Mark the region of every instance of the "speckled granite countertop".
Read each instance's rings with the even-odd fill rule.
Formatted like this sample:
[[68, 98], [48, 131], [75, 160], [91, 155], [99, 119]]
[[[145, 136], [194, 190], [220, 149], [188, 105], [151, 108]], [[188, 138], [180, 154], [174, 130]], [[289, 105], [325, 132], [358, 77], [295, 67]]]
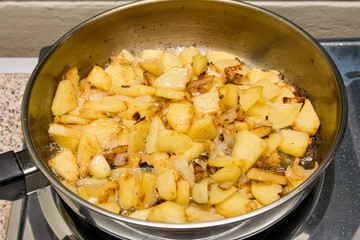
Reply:
[[[12, 150], [16, 152], [22, 150], [23, 146], [23, 136], [21, 130], [21, 102], [26, 83], [30, 75], [31, 74], [24, 74], [9, 73], [5, 74], [0, 74], [0, 110], [1, 114], [0, 121], [0, 151], [1, 153]], [[0, 200], [0, 240], [5, 239], [8, 220], [11, 207], [11, 201]]]

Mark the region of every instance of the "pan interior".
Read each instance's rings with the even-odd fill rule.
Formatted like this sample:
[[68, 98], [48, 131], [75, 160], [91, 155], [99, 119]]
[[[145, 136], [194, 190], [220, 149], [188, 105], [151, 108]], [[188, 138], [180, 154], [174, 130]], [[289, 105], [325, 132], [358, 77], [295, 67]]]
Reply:
[[298, 87], [305, 96], [310, 98], [319, 116], [321, 123], [320, 133], [321, 141], [316, 152], [316, 157], [321, 163], [328, 156], [337, 138], [337, 134], [341, 124], [342, 102], [336, 74], [332, 68], [327, 57], [310, 37], [299, 29], [293, 26], [287, 21], [262, 10], [243, 3], [223, 1], [166, 1], [140, 2], [114, 9], [91, 19], [74, 29], [58, 41], [39, 64], [32, 75], [24, 99], [24, 110], [25, 137], [36, 162], [44, 173], [54, 181], [56, 181], [48, 167], [47, 162], [53, 155], [50, 139], [47, 133], [49, 124], [52, 120], [51, 105], [57, 85], [63, 73], [71, 67], [76, 66], [81, 77], [85, 77], [95, 64], [102, 65], [107, 62], [110, 56], [122, 49], [133, 51], [141, 49], [186, 47], [192, 45], [204, 50], [219, 50], [226, 51], [236, 54], [247, 64], [268, 70], [275, 69], [281, 72], [285, 80]]

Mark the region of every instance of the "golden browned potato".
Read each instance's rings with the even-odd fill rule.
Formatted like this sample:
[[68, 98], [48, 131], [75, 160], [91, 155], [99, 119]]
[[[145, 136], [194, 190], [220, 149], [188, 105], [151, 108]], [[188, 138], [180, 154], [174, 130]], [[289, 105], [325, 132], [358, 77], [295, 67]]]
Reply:
[[318, 164], [312, 169], [305, 169], [300, 163], [303, 156], [312, 156], [304, 153], [313, 149], [308, 147], [317, 140], [313, 137], [318, 131], [321, 123], [311, 100], [299, 95], [294, 87], [282, 81], [279, 71], [260, 69], [246, 64], [237, 56], [229, 52], [219, 51], [203, 51], [191, 46], [178, 49], [145, 49], [131, 51], [124, 49], [110, 57], [110, 62], [102, 66], [94, 66], [88, 75], [80, 77], [76, 66], [71, 67], [61, 78], [51, 108], [54, 118], [48, 129], [50, 139], [57, 143], [56, 150], [48, 163], [63, 185], [84, 199], [106, 210], [141, 220], [171, 223], [184, 223], [213, 221], [248, 213], [269, 204], [298, 187], [317, 169]]
[[54, 116], [64, 114], [76, 108], [77, 104], [76, 92], [72, 83], [71, 80], [66, 79], [61, 81], [60, 81], [59, 85], [58, 85], [52, 105], [51, 109]]

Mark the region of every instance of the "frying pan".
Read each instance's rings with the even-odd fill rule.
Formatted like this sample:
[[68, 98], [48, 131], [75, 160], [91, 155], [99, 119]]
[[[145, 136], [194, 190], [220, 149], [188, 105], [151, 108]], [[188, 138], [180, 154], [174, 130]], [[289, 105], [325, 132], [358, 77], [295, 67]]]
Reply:
[[[10, 152], [1, 155], [1, 190], [0, 198], [13, 199], [23, 197], [26, 193], [50, 183], [62, 200], [80, 217], [93, 226], [114, 236], [121, 237], [120, 227], [124, 227], [160, 238], [175, 238], [192, 239], [220, 237], [234, 229], [240, 229], [239, 238], [249, 236], [272, 225], [290, 213], [304, 198], [310, 191], [316, 181], [330, 163], [339, 148], [345, 130], [347, 118], [347, 99], [343, 81], [334, 63], [317, 41], [299, 27], [282, 17], [268, 11], [243, 2], [223, 0], [177, 1], [149, 1], [136, 2], [113, 9], [91, 18], [73, 29], [56, 42], [40, 61], [34, 70], [27, 84], [22, 103], [22, 128], [26, 149], [18, 153]], [[72, 66], [76, 66], [79, 70], [80, 77], [85, 77], [95, 64], [102, 65], [106, 63], [111, 55], [123, 49], [132, 50], [156, 48], [166, 48], [185, 47], [193, 45], [202, 50], [222, 50], [238, 55], [246, 64], [264, 69], [275, 69], [281, 72], [285, 81], [297, 87], [303, 95], [310, 98], [321, 121], [319, 144], [314, 149], [314, 157], [320, 164], [318, 169], [305, 182], [292, 192], [271, 204], [257, 210], [239, 216], [211, 222], [180, 224], [157, 223], [133, 219], [106, 211], [84, 200], [70, 191], [59, 182], [47, 164], [53, 153], [50, 147], [51, 141], [47, 133], [48, 125], [52, 120], [51, 106], [56, 88], [62, 74]]]

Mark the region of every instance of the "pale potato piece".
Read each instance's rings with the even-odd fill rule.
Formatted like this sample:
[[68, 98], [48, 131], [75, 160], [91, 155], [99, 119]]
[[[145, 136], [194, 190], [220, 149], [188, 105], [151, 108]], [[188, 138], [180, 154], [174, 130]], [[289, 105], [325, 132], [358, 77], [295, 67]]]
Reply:
[[218, 91], [215, 89], [206, 93], [193, 97], [192, 100], [196, 110], [199, 114], [203, 115], [215, 112], [219, 110], [220, 110], [220, 100]]
[[270, 105], [269, 105], [266, 103], [261, 103], [257, 102], [250, 108], [245, 112], [247, 114], [245, 115], [254, 116], [268, 116], [270, 109]]
[[61, 136], [54, 136], [54, 139], [57, 144], [63, 149], [70, 150], [74, 152], [76, 151], [79, 143], [79, 139], [70, 138]]
[[50, 167], [58, 174], [65, 179], [70, 182], [75, 182], [77, 179], [79, 175], [78, 168], [75, 155], [70, 151], [69, 150], [65, 150], [57, 155], [52, 159], [51, 158], [48, 162]]
[[222, 96], [221, 101], [225, 104], [230, 107], [235, 107], [239, 102], [239, 89], [237, 85], [231, 84], [225, 84], [225, 85], [219, 88], [219, 92]]
[[78, 103], [77, 104], [77, 99], [75, 90], [71, 80], [67, 79], [66, 79], [59, 82], [52, 104], [51, 110], [54, 116], [55, 115], [61, 115], [66, 113], [76, 108]]
[[181, 206], [185, 207], [189, 205], [190, 201], [190, 192], [191, 186], [189, 181], [182, 179], [178, 181], [177, 186], [177, 194], [175, 200], [174, 198], [174, 202]]
[[243, 173], [247, 172], [248, 169], [254, 165], [257, 160], [262, 154], [265, 150], [266, 148], [266, 144], [264, 140], [247, 130], [244, 130], [237, 133], [236, 136], [234, 147], [232, 153], [232, 157], [236, 158], [240, 158], [244, 160], [246, 160], [246, 164], [239, 165]]
[[103, 149], [104, 149], [110, 145], [111, 135], [116, 134], [121, 130], [119, 123], [113, 120], [107, 119], [98, 119], [83, 128], [78, 147], [77, 152], [77, 161], [80, 166], [80, 176], [86, 176], [88, 172], [88, 165], [94, 155], [102, 153]]
[[281, 133], [277, 133], [273, 132], [275, 133], [271, 133], [265, 141], [267, 143], [267, 147], [263, 154], [263, 156], [268, 157], [275, 151], [282, 142], [283, 140], [283, 135], [279, 134]]
[[217, 214], [215, 210], [212, 208], [202, 205], [199, 206], [193, 205], [185, 209], [185, 211], [186, 217], [188, 222], [202, 222], [213, 221], [223, 219], [225, 218], [219, 214]]
[[183, 65], [180, 60], [178, 56], [176, 54], [169, 52], [165, 51], [163, 55], [162, 56], [162, 68], [165, 72], [170, 70], [171, 68], [178, 67], [183, 67]]
[[176, 171], [172, 169], [170, 169], [158, 175], [157, 180], [157, 188], [159, 196], [163, 199], [168, 200], [172, 200], [176, 198], [177, 192], [177, 179], [178, 177]]
[[114, 213], [119, 214], [120, 212], [120, 207], [117, 202], [108, 202], [104, 203], [101, 203], [96, 206], [98, 206], [104, 209]]
[[136, 122], [136, 120], [130, 119], [130, 120], [125, 118], [123, 119], [122, 120], [122, 124], [128, 129], [129, 129], [133, 128]]
[[206, 58], [209, 63], [213, 63], [219, 60], [231, 60], [237, 58], [237, 56], [226, 52], [220, 51], [209, 51], [211, 52], [206, 52], [205, 55]]
[[[216, 90], [220, 87], [224, 85], [226, 83], [226, 79], [224, 77], [216, 76], [218, 75], [214, 73], [215, 75], [213, 79], [213, 80], [210, 91], [214, 91], [216, 88]], [[208, 70], [209, 74], [210, 74], [212, 70], [210, 65], [210, 69]]]
[[130, 82], [136, 80], [137, 75], [133, 67], [131, 66], [125, 66], [118, 64], [112, 63], [114, 64], [109, 65], [105, 70], [111, 77], [112, 81], [111, 82], [111, 91], [112, 93], [114, 88], [119, 88], [123, 85], [127, 85]]
[[90, 123], [90, 120], [85, 118], [79, 117], [81, 116], [65, 115], [59, 115], [54, 118], [54, 123], [72, 124], [76, 124], [85, 125]]
[[194, 56], [193, 55], [192, 71], [195, 76], [199, 76], [203, 71], [204, 73], [205, 67], [206, 69], [207, 63], [208, 63], [206, 59], [203, 55], [199, 54]]
[[271, 81], [269, 82], [276, 83], [277, 83], [281, 81], [279, 72], [275, 71], [267, 71], [256, 68], [252, 68], [248, 73], [245, 78], [243, 82], [243, 83], [250, 84], [254, 84], [263, 79], [267, 79]]
[[85, 186], [81, 186], [79, 187], [78, 188], [78, 195], [82, 198], [90, 202], [91, 203], [96, 204], [100, 204], [100, 201], [95, 197], [94, 196], [96, 192], [96, 188], [92, 187]]
[[[144, 71], [140, 66], [136, 65], [137, 66], [133, 66], [133, 69], [136, 75], [137, 79], [138, 80], [140, 84], [145, 84], [145, 78], [144, 76], [147, 72]], [[150, 84], [149, 86], [151, 86]]]
[[79, 168], [80, 176], [83, 177], [87, 176], [89, 172], [88, 167], [89, 161], [90, 163], [91, 159], [95, 154], [100, 153], [99, 147], [91, 146], [89, 147], [90, 144], [88, 140], [88, 136], [84, 133], [80, 139], [77, 150], [77, 163], [79, 164], [80, 170]]
[[120, 87], [114, 87], [113, 92], [117, 94], [122, 95], [133, 97], [137, 97], [145, 95], [151, 95], [155, 93], [156, 91], [156, 89], [152, 87], [144, 85], [123, 85]]
[[85, 199], [94, 204], [99, 204], [109, 202], [107, 201], [112, 202], [113, 198], [117, 196], [119, 187], [117, 182], [115, 181], [109, 181], [103, 185], [94, 187], [82, 186], [81, 185], [78, 189], [79, 196]]
[[269, 182], [278, 184], [282, 185], [286, 185], [287, 183], [287, 179], [285, 176], [281, 175], [268, 171], [262, 169], [254, 168], [250, 168], [247, 173], [246, 175], [248, 179], [250, 179], [265, 182]]
[[152, 208], [148, 214], [147, 219], [149, 221], [159, 222], [172, 223], [184, 223], [188, 222], [186, 220], [185, 209], [179, 205], [174, 202], [170, 201], [166, 201], [166, 202], [160, 204]]
[[252, 129], [248, 130], [252, 133], [256, 135], [261, 138], [268, 136], [271, 132], [272, 131], [272, 127], [270, 126], [259, 126], [261, 127], [256, 127]]
[[120, 132], [117, 135], [117, 141], [119, 145], [128, 145], [129, 137], [129, 132], [126, 128], [122, 128]]
[[238, 167], [247, 165], [247, 160], [239, 157], [235, 157], [224, 155], [226, 156], [220, 156], [216, 158], [211, 158], [208, 160], [208, 164], [211, 166], [218, 167], [238, 166]]
[[238, 191], [224, 201], [219, 204], [215, 206], [218, 213], [226, 217], [232, 217], [246, 213], [246, 204], [248, 204], [250, 200], [241, 195]]
[[[140, 131], [139, 132], [143, 139], [147, 139], [146, 138], [149, 132], [151, 124], [151, 121], [145, 119], [139, 122], [136, 122], [136, 124], [132, 126], [129, 130], [130, 130], [130, 132], [136, 131]], [[125, 145], [127, 144], [122, 144]]]
[[104, 71], [111, 77], [111, 88], [118, 87], [120, 87], [125, 84], [125, 80], [122, 75], [121, 73], [122, 71], [122, 65], [121, 65], [117, 63], [113, 63], [106, 67]]
[[292, 91], [291, 91], [287, 88], [282, 87], [280, 92], [279, 95], [278, 95], [273, 99], [272, 100], [273, 104], [276, 105], [280, 105], [284, 104], [284, 98], [294, 98], [295, 96]]
[[240, 90], [240, 95], [239, 93], [240, 99], [240, 101], [239, 102], [242, 108], [245, 112], [249, 109], [260, 99], [262, 95], [263, 89], [261, 86], [256, 86]]
[[74, 139], [80, 139], [81, 132], [79, 130], [72, 128], [70, 128], [60, 124], [51, 123], [49, 126], [48, 133], [54, 136], [58, 136], [63, 137]]
[[152, 153], [151, 153], [148, 160], [147, 161], [149, 165], [153, 165], [157, 172], [161, 173], [169, 169], [170, 167], [170, 163], [169, 158], [170, 158], [168, 154], [164, 152], [154, 152]]
[[180, 154], [185, 152], [191, 148], [193, 144], [193, 142], [189, 136], [185, 134], [173, 130], [161, 129], [158, 132], [158, 146], [160, 151], [162, 151], [172, 153]]
[[279, 146], [279, 150], [284, 153], [293, 155], [297, 157], [299, 157], [303, 156], [307, 149], [309, 142], [310, 135], [308, 133], [299, 131], [291, 130], [281, 130], [280, 132], [283, 136], [284, 137], [282, 142]]
[[78, 74], [78, 69], [76, 67], [72, 67], [63, 75], [63, 79], [67, 79], [71, 81], [73, 85], [76, 95], [79, 93], [79, 85], [78, 85], [80, 78]]
[[144, 83], [148, 86], [153, 86], [153, 84], [155, 80], [158, 76], [155, 75], [149, 72], [145, 71], [143, 71], [142, 75]]
[[181, 52], [180, 51], [179, 57], [183, 64], [191, 64], [194, 56], [200, 54], [198, 50], [193, 46], [191, 46], [185, 49]]
[[209, 199], [209, 194], [208, 189], [210, 178], [204, 178], [206, 179], [202, 179], [201, 181], [194, 184], [191, 189], [191, 196], [192, 200], [200, 204], [208, 203]]
[[224, 190], [220, 188], [219, 189], [218, 183], [213, 183], [210, 185], [209, 198], [208, 204], [212, 205], [214, 204], [218, 204], [224, 201], [232, 195], [237, 191], [237, 188], [233, 186], [228, 189]]
[[170, 103], [167, 108], [166, 117], [169, 123], [169, 124], [174, 130], [185, 133], [189, 130], [191, 124], [194, 117], [195, 110], [193, 105], [189, 103]]
[[216, 135], [216, 129], [215, 127], [211, 116], [207, 115], [200, 119], [192, 123], [192, 124], [187, 134], [194, 140], [207, 140], [207, 139], [211, 140], [215, 139]]
[[257, 200], [261, 203], [265, 205], [267, 205], [281, 198], [279, 194], [282, 192], [282, 187], [280, 184], [263, 182], [253, 181], [252, 181], [251, 185], [251, 189], [252, 193], [256, 199]]
[[237, 182], [231, 181], [228, 181], [224, 182], [218, 182], [218, 187], [224, 190], [228, 189], [235, 185]]
[[140, 61], [143, 61], [147, 59], [156, 58], [161, 59], [165, 51], [161, 49], [146, 49], [142, 51], [140, 55]]
[[186, 98], [186, 92], [182, 91], [165, 88], [161, 88], [159, 86], [156, 90], [155, 95], [161, 97], [173, 100], [182, 100]]
[[268, 79], [261, 79], [254, 85], [259, 86], [261, 86], [263, 89], [261, 98], [259, 100], [260, 103], [264, 103], [274, 98], [278, 95], [280, 94], [281, 90], [277, 85], [273, 83]]
[[118, 112], [126, 110], [127, 107], [125, 102], [120, 99], [116, 96], [115, 95], [113, 96], [105, 96], [105, 97], [93, 100], [86, 101], [83, 106], [84, 109], [88, 109], [103, 112]]
[[136, 80], [137, 75], [133, 67], [131, 66], [124, 66], [121, 73], [122, 77], [125, 79], [125, 83], [129, 83], [135, 80]]
[[149, 58], [144, 60], [139, 63], [142, 68], [147, 71], [155, 75], [155, 76], [159, 76], [164, 73], [163, 72], [161, 61], [159, 58], [153, 57], [155, 58]]
[[[271, 123], [268, 121], [267, 120], [266, 116], [247, 116], [247, 117], [245, 121], [249, 124], [250, 128], [254, 128], [257, 125], [264, 125], [264, 124], [265, 120], [267, 123]], [[268, 125], [266, 124], [265, 124], [266, 127]]]
[[[235, 84], [242, 84], [247, 74], [250, 70], [250, 69], [251, 68], [244, 64], [239, 60], [236, 65], [235, 59], [234, 61], [233, 59], [233, 64], [227, 63], [231, 60], [220, 60], [215, 62], [215, 64], [220, 71], [222, 67], [226, 67], [223, 71], [226, 77], [226, 80]], [[244, 85], [238, 85], [239, 89], [244, 89], [249, 87], [251, 86], [246, 84]], [[218, 67], [219, 63], [220, 62], [222, 66], [220, 67]], [[234, 65], [232, 66], [226, 66], [226, 64], [230, 65]]]
[[142, 134], [139, 130], [134, 130], [129, 133], [128, 150], [128, 152], [139, 152], [145, 150], [145, 143], [144, 138]]
[[79, 186], [95, 187], [99, 187], [106, 184], [110, 182], [111, 181], [107, 178], [104, 178], [100, 179], [94, 178], [90, 176], [88, 177], [80, 178], [76, 181], [76, 185]]
[[269, 112], [268, 120], [272, 123], [272, 127], [275, 129], [279, 129], [291, 126], [297, 117], [302, 106], [302, 103], [298, 103], [296, 104], [271, 105]]
[[185, 68], [174, 67], [160, 76], [154, 80], [153, 85], [153, 87], [169, 88], [170, 89], [176, 90], [183, 91], [186, 89], [186, 85], [189, 80], [188, 73], [187, 69]]
[[140, 173], [136, 176], [135, 180], [134, 191], [134, 208], [137, 209], [143, 209], [148, 207], [156, 201], [155, 195], [156, 189], [157, 175], [149, 173]]
[[209, 214], [200, 216], [193, 221], [194, 223], [199, 222], [207, 222], [220, 220], [225, 219], [225, 217], [219, 214], [213, 213]]
[[[87, 136], [92, 144], [95, 144], [99, 143], [103, 150], [104, 149], [108, 147], [109, 147], [111, 139], [111, 135], [116, 134], [118, 134], [121, 130], [121, 126], [116, 120], [110, 119], [99, 119], [94, 121], [88, 125], [84, 127], [82, 131], [81, 138], [87, 135]], [[93, 145], [93, 148], [97, 146]]]
[[239, 167], [235, 166], [226, 166], [228, 167], [224, 167], [215, 172], [212, 176], [210, 177], [216, 181], [221, 182], [225, 182], [230, 181], [234, 182], [238, 180], [241, 174], [241, 171]]
[[281, 159], [279, 154], [278, 151], [279, 150], [275, 150], [268, 156], [264, 156], [264, 154], [263, 153], [262, 163], [269, 167], [277, 167], [280, 162], [281, 164], [282, 159]]
[[293, 123], [293, 129], [295, 130], [307, 132], [311, 135], [314, 135], [317, 131], [320, 125], [320, 121], [309, 99], [306, 99], [304, 104], [297, 117]]
[[150, 128], [148, 135], [146, 139], [145, 148], [147, 153], [151, 153], [156, 152], [159, 150], [158, 139], [158, 131], [162, 129], [166, 129], [162, 121], [158, 115], [157, 115], [155, 116], [154, 116], [151, 123]]
[[63, 75], [62, 79], [67, 79], [71, 80], [74, 86], [74, 87], [78, 87], [78, 83], [80, 79], [79, 74], [78, 76], [78, 71], [77, 67], [72, 67]]
[[315, 163], [315, 167], [312, 169], [306, 169], [303, 167], [297, 164], [293, 163], [293, 165], [292, 166], [288, 166], [286, 170], [285, 175], [288, 180], [288, 186], [286, 187], [289, 187], [291, 191], [303, 183], [311, 174], [315, 172], [315, 171], [318, 167], [318, 163], [316, 161]]
[[186, 217], [188, 222], [193, 222], [197, 219], [203, 216], [207, 215], [212, 214], [211, 209], [203, 207], [205, 205], [198, 205], [192, 204], [192, 205], [186, 208], [185, 207], [185, 211]]
[[128, 63], [126, 64], [132, 63], [136, 61], [135, 57], [129, 51], [125, 49], [122, 49], [121, 51], [112, 57], [110, 58], [111, 62], [118, 63]]
[[88, 119], [105, 119], [109, 116], [106, 113], [99, 111], [91, 109], [80, 109], [79, 111], [79, 115], [81, 118]]
[[239, 121], [235, 121], [234, 124], [236, 131], [249, 130], [250, 128], [249, 124], [248, 123], [244, 121], [244, 122]]
[[150, 117], [150, 108], [153, 107], [153, 103], [151, 102], [143, 102], [137, 101], [133, 100], [135, 101], [129, 102], [127, 104], [128, 107], [125, 114], [125, 118], [128, 120], [132, 120], [136, 121], [140, 119], [145, 117], [148, 118]]
[[138, 210], [130, 214], [129, 217], [137, 219], [146, 221], [149, 213], [150, 212], [152, 208], [148, 208], [146, 209]]
[[118, 202], [121, 207], [125, 209], [131, 209], [134, 205], [135, 204], [134, 200], [135, 176], [133, 176], [130, 172], [126, 170], [122, 170], [119, 175], [119, 180], [118, 178], [119, 184], [119, 197]]
[[236, 58], [232, 58], [234, 59], [220, 59], [213, 62], [214, 65], [218, 72], [225, 74], [225, 69], [229, 67], [236, 66], [238, 66], [241, 62]]
[[103, 155], [98, 154], [94, 156], [89, 164], [89, 170], [93, 177], [98, 178], [96, 179], [101, 179], [109, 176], [111, 172], [110, 166], [106, 160]]
[[192, 147], [183, 153], [178, 155], [178, 157], [183, 158], [181, 159], [186, 159], [188, 162], [196, 158], [203, 152], [204, 152], [205, 148], [204, 143], [200, 142], [193, 142]]
[[109, 92], [111, 87], [111, 76], [107, 73], [106, 73], [104, 69], [98, 66], [94, 66], [93, 68], [87, 77], [86, 80], [91, 83], [91, 85], [95, 86], [95, 87], [100, 89], [106, 92]]

